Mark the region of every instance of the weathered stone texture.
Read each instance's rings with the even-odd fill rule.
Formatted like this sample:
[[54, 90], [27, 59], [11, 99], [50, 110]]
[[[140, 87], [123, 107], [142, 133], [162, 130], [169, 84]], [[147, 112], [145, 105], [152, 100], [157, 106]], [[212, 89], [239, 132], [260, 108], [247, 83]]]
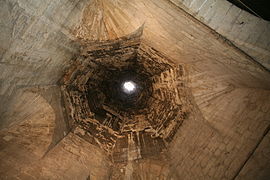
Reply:
[[261, 143], [258, 146], [254, 153], [252, 154], [251, 155], [250, 159], [244, 164], [238, 177], [237, 175], [236, 179], [239, 180], [251, 180], [255, 179], [260, 180], [265, 180], [269, 179], [270, 175], [270, 145], [270, 138], [269, 131], [264, 138], [263, 138]]
[[[106, 156], [95, 147], [82, 139], [71, 133], [67, 136], [66, 136], [68, 132], [61, 116], [59, 107], [62, 107], [58, 103], [56, 93], [55, 97], [52, 89], [48, 96], [48, 91], [43, 92], [36, 89], [32, 89], [32, 91], [26, 91], [23, 95], [29, 98], [35, 98], [32, 104], [28, 103], [18, 109], [22, 114], [24, 118], [23, 121], [1, 131], [0, 138], [0, 169], [1, 179], [85, 179], [89, 176], [94, 179], [107, 179], [108, 173], [106, 169], [110, 164], [106, 164]], [[19, 109], [25, 107], [32, 109], [32, 111], [21, 110]], [[45, 96], [45, 100], [41, 95]], [[98, 162], [102, 162], [99, 166]]]
[[4, 0], [0, 2], [0, 9], [1, 15], [0, 22], [1, 26], [0, 31], [0, 41], [6, 43], [1, 43], [0, 48], [0, 98], [1, 102], [0, 109], [0, 118], [3, 119], [2, 114], [5, 109], [5, 105], [2, 105], [7, 101], [11, 101], [12, 97], [21, 86], [46, 85], [56, 84], [63, 74], [63, 68], [68, 66], [71, 58], [78, 49], [73, 37], [70, 33], [74, 26], [79, 23], [79, 20], [82, 13], [82, 9], [87, 2], [86, 0], [82, 0], [70, 1], [66, 0], [56, 1], [16, 1]]
[[[147, 179], [238, 179], [269, 178], [268, 136], [264, 133], [269, 130], [270, 104], [270, 74], [248, 56], [219, 35], [168, 1], [164, 0], [123, 0], [119, 1], [109, 0], [89, 1], [83, 0], [70, 1], [66, 0], [56, 1], [0, 1], [0, 40], [5, 42], [0, 45], [0, 179]], [[142, 63], [148, 71], [152, 70], [154, 95], [150, 99], [149, 113], [129, 116], [125, 113], [120, 113], [105, 105], [101, 107], [107, 111], [106, 118], [96, 117], [89, 110], [86, 92], [89, 76], [98, 81], [102, 73], [93, 70], [102, 66], [110, 67], [118, 64], [117, 59], [123, 56], [126, 61], [137, 53], [144, 59], [151, 57]], [[239, 27], [229, 24], [239, 15], [239, 20], [255, 21], [252, 17], [238, 14], [234, 7], [224, 8], [220, 13], [207, 11], [207, 4], [219, 8], [222, 3], [210, 0], [205, 5], [200, 1], [187, 1], [188, 6], [201, 9], [200, 13], [206, 13], [211, 23], [215, 28], [221, 17], [223, 23], [217, 30], [231, 31]], [[247, 36], [244, 26], [253, 30], [254, 24], [244, 24], [238, 32], [241, 41], [247, 38], [251, 42], [263, 40], [263, 49], [268, 41], [268, 26], [263, 28], [264, 21], [258, 21], [256, 32], [260, 37]], [[116, 47], [111, 44], [139, 28], [144, 27], [141, 36], [130, 44], [122, 40]], [[104, 144], [113, 150], [110, 156], [97, 147], [102, 143], [95, 140], [94, 133], [99, 133], [96, 139], [107, 140]], [[113, 49], [117, 53], [112, 62], [98, 57], [110, 55]], [[62, 99], [57, 82], [67, 85], [62, 88], [66, 90]], [[254, 50], [262, 57], [268, 53], [259, 48]], [[85, 60], [90, 57], [100, 63], [89, 63]], [[120, 123], [125, 122], [127, 126], [123, 127], [114, 124], [115, 120]], [[91, 49], [80, 49], [80, 42]], [[76, 104], [72, 107], [67, 107], [63, 110], [64, 104]], [[122, 137], [116, 133], [119, 129], [123, 130]], [[99, 105], [101, 97], [91, 105]], [[82, 124], [74, 126], [74, 118]], [[59, 81], [65, 73], [64, 81]]]
[[16, 178], [11, 176], [16, 176], [21, 173], [24, 174], [20, 170], [41, 158], [45, 155], [51, 144], [53, 139], [53, 134], [55, 126], [55, 115], [53, 110], [46, 100], [38, 94], [31, 92], [25, 92], [22, 96], [29, 98], [34, 98], [35, 100], [31, 104], [27, 103], [16, 108], [19, 112], [21, 114], [17, 116], [18, 119], [21, 115], [24, 121], [22, 121], [8, 128], [1, 131], [0, 148], [1, 146], [0, 154], [1, 164], [0, 170], [1, 178], [5, 179]]
[[[247, 90], [237, 89], [223, 96], [217, 97], [209, 101], [206, 106], [202, 107], [199, 106], [200, 110], [194, 110], [194, 116], [183, 122], [183, 124], [179, 130], [176, 138], [171, 145], [170, 150], [172, 158], [173, 156], [172, 162], [178, 171], [187, 173], [180, 174], [180, 177], [184, 179], [230, 179], [236, 176], [238, 172], [256, 146], [262, 137], [264, 132], [269, 127], [269, 104], [268, 102], [270, 97], [267, 91], [263, 91], [259, 94], [254, 94], [254, 90], [246, 89]], [[260, 102], [260, 104], [254, 103], [256, 102]], [[256, 114], [259, 110], [260, 114]], [[175, 153], [179, 156], [174, 156]]]
[[213, 29], [232, 42], [243, 51], [251, 56], [260, 63], [268, 69], [270, 69], [270, 60], [269, 62], [270, 54], [269, 44], [270, 34], [270, 23], [263, 19], [255, 16], [241, 9], [227, 1], [223, 0], [169, 0], [174, 4], [185, 10], [196, 18], [204, 23]]
[[[125, 180], [130, 179], [155, 180], [155, 179], [162, 180], [171, 180], [178, 179], [177, 174], [174, 173], [176, 172], [171, 171], [169, 166], [166, 162], [156, 159], [143, 159], [145, 160], [141, 160], [130, 163], [128, 165], [121, 166], [115, 166], [112, 173], [111, 178], [113, 180]], [[129, 167], [125, 169], [125, 166]]]
[[70, 133], [52, 150], [48, 153], [45, 157], [35, 164], [33, 169], [28, 167], [29, 174], [35, 177], [35, 179], [82, 179], [86, 179], [90, 177], [90, 179], [94, 179], [107, 180], [109, 175], [109, 164], [107, 159], [104, 153], [94, 146], [77, 136], [72, 133]]
[[[184, 105], [190, 100], [184, 95], [188, 89], [185, 85], [186, 80], [181, 78], [185, 75], [183, 66], [175, 64], [161, 53], [154, 49], [140, 42], [143, 26], [135, 32], [131, 34], [112, 41], [97, 42], [94, 44], [86, 40], [82, 40], [81, 54], [74, 62], [72, 66], [67, 72], [62, 81], [64, 84], [62, 88], [64, 100], [69, 119], [69, 125], [75, 129], [74, 133], [84, 138], [91, 143], [98, 145], [112, 156], [114, 162], [121, 162], [132, 158], [132, 160], [158, 155], [165, 147], [165, 143], [169, 143], [173, 138], [177, 130], [188, 115], [188, 108]], [[114, 75], [122, 71], [128, 75], [129, 71], [136, 73], [128, 78], [138, 78], [138, 86], [143, 88], [135, 98], [130, 108], [127, 102], [129, 97], [121, 101], [113, 100], [114, 96], [121, 96], [121, 93], [110, 95], [111, 92], [117, 91], [122, 92], [121, 88], [115, 86], [122, 76]], [[105, 82], [109, 85], [104, 89], [101, 83]], [[127, 147], [133, 142], [133, 150]], [[135, 155], [127, 155], [134, 150]], [[124, 141], [126, 145], [121, 145]], [[154, 144], [158, 147], [153, 148]], [[143, 77], [137, 77], [137, 74]]]

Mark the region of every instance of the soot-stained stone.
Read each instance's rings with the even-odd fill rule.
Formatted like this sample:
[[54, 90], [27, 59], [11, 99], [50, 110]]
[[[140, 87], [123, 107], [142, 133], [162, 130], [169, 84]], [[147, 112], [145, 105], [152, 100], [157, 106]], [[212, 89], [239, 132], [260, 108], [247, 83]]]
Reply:
[[[142, 29], [130, 35], [113, 41], [97, 42], [82, 42], [82, 50], [75, 59], [73, 66], [68, 69], [62, 80], [63, 99], [69, 119], [70, 127], [73, 127], [73, 132], [91, 143], [99, 146], [109, 154], [115, 162], [123, 162], [129, 159], [136, 159], [156, 156], [166, 148], [166, 144], [171, 142], [177, 130], [181, 125], [183, 120], [187, 118], [189, 109], [188, 89], [185, 85], [186, 81], [184, 67], [173, 63], [161, 53], [155, 49], [141, 42]], [[135, 90], [129, 93], [123, 91], [123, 82], [133, 82], [136, 87]]]
[[[143, 73], [143, 67], [138, 65], [134, 65], [126, 68], [122, 70], [108, 70], [104, 76], [103, 80], [100, 81], [98, 87], [101, 93], [105, 95], [104, 103], [111, 107], [120, 111], [127, 112], [131, 114], [136, 114], [138, 110], [142, 109], [147, 107], [148, 101], [152, 94], [152, 82], [151, 78], [145, 73]], [[123, 83], [130, 81], [135, 82], [136, 88], [132, 93], [127, 93], [123, 91]], [[91, 86], [89, 86], [89, 90], [91, 93]], [[91, 81], [91, 78], [88, 80]]]

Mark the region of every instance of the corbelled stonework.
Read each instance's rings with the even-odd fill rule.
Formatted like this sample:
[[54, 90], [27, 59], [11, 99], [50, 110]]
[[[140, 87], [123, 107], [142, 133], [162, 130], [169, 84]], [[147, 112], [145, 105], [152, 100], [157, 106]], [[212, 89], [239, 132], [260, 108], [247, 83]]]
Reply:
[[[189, 110], [187, 106], [190, 102], [186, 96], [188, 89], [185, 85], [186, 81], [183, 77], [185, 72], [182, 66], [175, 64], [155, 49], [148, 46], [141, 41], [141, 37], [143, 30], [143, 26], [130, 35], [111, 41], [88, 43], [83, 40], [81, 50], [74, 63], [63, 78], [62, 82], [63, 84], [62, 89], [66, 110], [68, 114], [70, 127], [74, 133], [91, 143], [98, 145], [109, 154], [113, 162], [125, 162], [159, 155], [172, 140], [176, 132], [182, 123], [188, 116]], [[139, 88], [137, 94], [131, 95], [125, 95], [121, 89], [121, 83], [126, 79], [130, 79], [138, 84]]]
[[[269, 154], [270, 106], [270, 76], [269, 71], [248, 55], [262, 59], [262, 64], [267, 65], [267, 53], [269, 37], [268, 24], [241, 11], [222, 0], [184, 0], [61, 0], [53, 1], [0, 0], [0, 175], [0, 179], [18, 179], [87, 180], [91, 179], [118, 180], [140, 179], [145, 180], [167, 179], [200, 180], [233, 180], [256, 180], [269, 179], [270, 158]], [[122, 92], [122, 82], [128, 79], [136, 83], [137, 90], [130, 96]], [[190, 15], [184, 11], [184, 7], [189, 8]], [[221, 32], [229, 32], [230, 37]], [[251, 51], [246, 54], [247, 49]], [[183, 2], [184, 6], [178, 3]]]

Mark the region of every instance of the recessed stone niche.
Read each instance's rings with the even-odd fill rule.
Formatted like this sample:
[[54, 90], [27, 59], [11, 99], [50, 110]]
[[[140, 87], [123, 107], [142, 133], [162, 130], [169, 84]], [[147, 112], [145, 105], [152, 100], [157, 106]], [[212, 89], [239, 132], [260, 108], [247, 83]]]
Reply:
[[[158, 51], [151, 47], [141, 40], [142, 28], [127, 36], [112, 41], [94, 42], [82, 41], [81, 52], [74, 60], [73, 64], [67, 71], [62, 80], [62, 90], [65, 107], [68, 117], [68, 123], [71, 130], [76, 134], [93, 144], [99, 146], [108, 153], [113, 162], [123, 163], [132, 160], [158, 156], [167, 146], [172, 140], [176, 132], [187, 117], [189, 113], [187, 95], [188, 89], [185, 85], [185, 71], [182, 65], [175, 64]], [[130, 94], [123, 92], [122, 83], [130, 80], [136, 84], [136, 90]]]

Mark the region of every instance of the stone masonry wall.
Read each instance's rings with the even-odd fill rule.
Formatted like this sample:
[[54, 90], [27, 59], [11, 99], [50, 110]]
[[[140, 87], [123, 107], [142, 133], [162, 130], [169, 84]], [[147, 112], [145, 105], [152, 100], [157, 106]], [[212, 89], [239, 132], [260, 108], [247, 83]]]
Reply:
[[70, 60], [78, 49], [71, 32], [74, 27], [79, 21], [83, 8], [88, 2], [88, 0], [77, 0], [73, 1], [69, 0], [49, 1], [51, 0], [38, 1], [16, 0], [1, 0], [0, 3], [0, 62], [0, 119], [4, 119], [3, 112], [8, 111], [7, 107], [12, 105], [12, 98], [19, 93], [19, 88], [23, 87], [41, 85], [55, 85], [62, 75], [64, 70], [69, 64]]
[[174, 4], [185, 10], [199, 20], [229, 40], [246, 53], [252, 57], [264, 66], [270, 70], [270, 22], [263, 19], [257, 17], [241, 9], [236, 6], [225, 0], [169, 0]]

